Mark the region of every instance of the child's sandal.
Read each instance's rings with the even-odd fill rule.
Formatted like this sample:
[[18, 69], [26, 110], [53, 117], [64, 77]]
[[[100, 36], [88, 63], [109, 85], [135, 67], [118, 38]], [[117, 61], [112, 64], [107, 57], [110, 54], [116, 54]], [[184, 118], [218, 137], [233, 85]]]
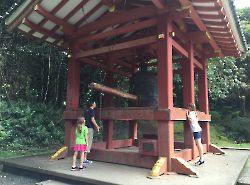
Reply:
[[83, 167], [79, 167], [79, 170], [83, 170], [85, 168]]

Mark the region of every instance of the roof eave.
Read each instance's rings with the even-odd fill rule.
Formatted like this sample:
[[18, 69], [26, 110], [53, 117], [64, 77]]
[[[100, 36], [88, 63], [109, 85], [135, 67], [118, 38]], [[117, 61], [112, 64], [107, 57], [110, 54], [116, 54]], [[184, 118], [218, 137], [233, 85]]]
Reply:
[[241, 28], [239, 19], [236, 13], [236, 9], [234, 5], [234, 1], [232, 0], [223, 0], [221, 1], [223, 5], [223, 6], [229, 21], [231, 28], [237, 44], [241, 53], [245, 53], [247, 50], [247, 45], [243, 32]]

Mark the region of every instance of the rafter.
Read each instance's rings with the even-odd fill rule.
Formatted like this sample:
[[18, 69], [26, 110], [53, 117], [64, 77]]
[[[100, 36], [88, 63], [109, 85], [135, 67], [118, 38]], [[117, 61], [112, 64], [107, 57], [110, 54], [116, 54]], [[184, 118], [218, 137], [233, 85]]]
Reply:
[[227, 28], [228, 27], [208, 27], [208, 30], [211, 32], [219, 32], [222, 33], [220, 32], [232, 33], [232, 30]]
[[108, 27], [116, 24], [120, 24], [126, 22], [144, 17], [150, 17], [157, 14], [157, 9], [153, 6], [146, 6], [137, 8], [127, 11], [120, 11], [108, 14], [99, 20], [88, 24], [82, 27], [71, 37], [68, 38], [70, 39], [77, 38], [80, 36], [82, 36], [94, 31]]
[[202, 21], [208, 26], [206, 27], [213, 26], [228, 27], [229, 27], [229, 22], [223, 21], [218, 22], [206, 20]]
[[226, 16], [221, 14], [216, 15], [210, 14], [201, 14], [199, 15], [201, 19], [207, 19], [216, 20], [225, 21], [226, 20]]
[[[201, 31], [207, 31], [207, 27], [206, 26], [202, 21], [199, 16], [197, 12], [193, 7], [190, 1], [188, 0], [179, 0], [180, 4], [181, 2], [182, 7], [188, 7], [188, 8], [191, 12], [190, 16], [191, 16], [192, 19], [199, 29]], [[215, 40], [214, 40], [212, 36], [210, 40], [209, 41], [209, 42], [211, 46], [214, 50], [215, 51], [219, 50], [220, 49], [217, 44]], [[220, 57], [224, 57], [223, 53], [220, 53]]]
[[100, 2], [98, 4], [85, 15], [75, 24], [76, 26], [77, 27], [78, 27], [82, 24], [92, 15], [101, 7], [104, 5], [102, 4], [104, 3]]
[[219, 12], [224, 8], [217, 6], [210, 6], [212, 7], [204, 6], [198, 6], [194, 5], [195, 10], [200, 11], [202, 11], [209, 12], [207, 11], [212, 12], [210, 11], [215, 12]]
[[9, 31], [10, 32], [20, 24], [24, 18], [29, 16], [33, 10], [34, 6], [35, 6], [41, 2], [43, 0], [34, 0], [30, 2], [28, 6], [29, 7], [25, 9], [21, 12], [20, 16], [17, 16], [10, 24], [9, 26], [8, 24], [7, 31]]
[[77, 41], [81, 46], [84, 43], [92, 41], [95, 41], [100, 39], [107, 38], [109, 36], [117, 36], [121, 34], [127, 33], [129, 32], [138, 30], [154, 26], [156, 25], [157, 21], [154, 17], [153, 19], [151, 19], [144, 21], [133, 24], [119, 28], [109, 31], [98, 33], [100, 34], [95, 34], [88, 36], [82, 38], [77, 40]]
[[24, 24], [34, 30], [36, 30], [36, 31], [48, 36], [57, 40], [60, 40], [61, 37], [58, 35], [42, 27], [40, 27], [37, 25], [28, 20], [29, 19], [24, 18], [22, 22]]
[[[82, 0], [84, 1], [80, 1], [82, 2], [80, 3], [66, 15], [63, 19], [63, 21], [67, 22], [74, 14], [88, 2], [88, 0]], [[53, 29], [50, 31], [54, 32], [60, 28], [60, 27], [59, 25], [55, 25]], [[46, 37], [43, 37], [43, 39], [46, 39]]]
[[[52, 9], [51, 13], [54, 14], [58, 11], [66, 4], [68, 0], [63, 0], [56, 6], [54, 6], [56, 7]], [[44, 16], [43, 18], [39, 24], [37, 25], [41, 27], [47, 22], [47, 20]], [[35, 31], [36, 30], [30, 30], [29, 34], [33, 34]], [[46, 36], [43, 36], [43, 39], [46, 39]]]
[[51, 21], [58, 25], [62, 26], [63, 30], [66, 34], [73, 34], [73, 33], [75, 30], [73, 26], [65, 21], [64, 21], [61, 19], [55, 16], [51, 13], [45, 10], [45, 9], [38, 5], [37, 4], [34, 8], [34, 10]]

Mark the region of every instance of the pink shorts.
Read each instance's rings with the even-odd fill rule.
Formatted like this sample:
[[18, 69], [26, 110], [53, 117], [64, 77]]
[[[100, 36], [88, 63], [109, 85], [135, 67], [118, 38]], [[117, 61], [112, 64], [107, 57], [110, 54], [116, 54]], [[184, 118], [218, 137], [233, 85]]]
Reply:
[[74, 151], [86, 152], [87, 150], [87, 145], [85, 144], [76, 144], [73, 148]]

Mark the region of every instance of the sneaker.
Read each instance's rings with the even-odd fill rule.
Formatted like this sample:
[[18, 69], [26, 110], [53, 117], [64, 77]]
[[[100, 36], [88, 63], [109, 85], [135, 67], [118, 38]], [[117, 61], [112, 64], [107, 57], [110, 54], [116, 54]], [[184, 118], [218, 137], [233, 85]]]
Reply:
[[200, 160], [196, 162], [195, 165], [198, 166], [202, 166], [200, 165], [205, 164], [203, 163], [205, 162]]
[[76, 171], [76, 165], [74, 168], [72, 165], [71, 170], [72, 171]]
[[94, 162], [90, 160], [86, 160], [82, 163], [87, 164], [92, 164]]
[[79, 170], [82, 170], [86, 167], [79, 167]]

